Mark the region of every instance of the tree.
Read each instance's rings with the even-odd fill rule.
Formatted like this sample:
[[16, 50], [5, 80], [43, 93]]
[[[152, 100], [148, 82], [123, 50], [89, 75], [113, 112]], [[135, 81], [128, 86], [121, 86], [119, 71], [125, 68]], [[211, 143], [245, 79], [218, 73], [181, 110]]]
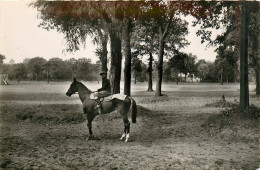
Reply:
[[167, 38], [170, 37], [169, 39], [170, 41], [172, 37], [170, 35], [175, 33], [181, 37], [187, 31], [187, 27], [186, 22], [181, 20], [180, 18], [180, 14], [176, 11], [181, 8], [178, 7], [181, 6], [181, 3], [174, 2], [166, 3], [162, 3], [158, 2], [158, 3], [153, 4], [152, 13], [154, 13], [157, 15], [152, 15], [152, 17], [158, 27], [159, 46], [157, 70], [158, 76], [156, 87], [155, 96], [161, 96], [162, 74], [163, 76], [163, 63], [165, 51], [165, 46], [167, 46]]
[[196, 62], [197, 56], [195, 55], [191, 55], [193, 54], [189, 53], [187, 59], [186, 65], [187, 69], [188, 74], [189, 72], [189, 77], [193, 78], [192, 79], [192, 83], [193, 81], [194, 75], [198, 74], [197, 73], [197, 69]]
[[0, 64], [3, 64], [3, 62], [6, 58], [4, 55], [0, 54]]
[[80, 79], [84, 79], [82, 80], [86, 81], [89, 79], [87, 78], [90, 72], [90, 66], [91, 60], [89, 59], [83, 58], [81, 58], [77, 60], [77, 77]]
[[132, 38], [133, 40], [131, 44], [132, 47], [134, 51], [133, 54], [142, 56], [149, 55], [148, 62], [147, 75], [148, 73], [148, 90], [146, 91], [153, 91], [153, 75], [153, 70], [154, 54], [158, 49], [158, 39], [156, 36], [157, 32], [156, 28], [151, 25], [154, 25], [149, 22], [149, 20], [137, 20], [139, 21], [135, 21], [135, 28], [132, 34]]
[[152, 79], [153, 65], [153, 59], [154, 61], [152, 53], [150, 51], [149, 56], [149, 61], [147, 70], [148, 76], [148, 87], [147, 91], [153, 91], [153, 84]]
[[[233, 33], [235, 33], [234, 29], [231, 34], [230, 30], [232, 28], [228, 28], [227, 32], [224, 33], [216, 38], [215, 43], [219, 44], [219, 46], [216, 50], [218, 54], [216, 58], [216, 59], [215, 63], [218, 70], [218, 71], [222, 73], [226, 73], [223, 75], [221, 74], [222, 78], [224, 76], [228, 79], [233, 79], [231, 80], [236, 81], [236, 74], [238, 73], [237, 66], [237, 52], [238, 48], [236, 44], [236, 39], [233, 38], [233, 36], [237, 36]], [[221, 84], [223, 84], [223, 79], [221, 79]], [[219, 70], [223, 70], [221, 71], [219, 71]]]
[[78, 68], [77, 63], [77, 59], [73, 58], [70, 59], [64, 62], [68, 63], [67, 64], [70, 71], [71, 76], [71, 80], [72, 80], [76, 77], [77, 71], [77, 66]]
[[152, 6], [152, 13], [155, 12], [156, 14], [157, 15], [153, 16], [156, 23], [157, 26], [158, 24], [159, 40], [159, 48], [158, 63], [157, 67], [158, 77], [156, 87], [155, 96], [161, 96], [162, 75], [163, 75], [163, 62], [164, 52], [165, 40], [172, 23], [174, 18], [173, 17], [174, 13], [173, 9], [169, 11], [166, 10], [168, 10], [172, 7], [171, 4], [169, 8], [166, 7], [169, 5], [164, 5], [159, 2], [158, 3], [154, 3]]
[[130, 39], [130, 35], [132, 22], [130, 18], [128, 18], [125, 22], [123, 30], [123, 38], [125, 60], [124, 77], [124, 94], [130, 96], [131, 92], [131, 54]]
[[260, 12], [259, 10], [260, 6], [260, 2], [256, 1], [252, 2], [248, 2], [250, 5], [250, 12], [249, 31], [249, 48], [250, 46], [249, 53], [249, 66], [253, 69], [255, 73], [256, 87], [256, 95], [260, 95], [260, 59], [259, 44], [260, 30], [259, 32], [260, 22]]
[[[135, 27], [138, 28], [134, 30], [133, 37], [133, 45], [132, 45], [135, 50], [139, 55], [143, 56], [147, 55], [148, 57], [148, 67], [147, 71], [148, 77], [148, 91], [153, 91], [152, 86], [152, 75], [153, 69], [154, 55], [155, 54], [159, 55], [159, 40], [158, 23], [152, 18], [150, 19], [144, 20], [137, 22]], [[185, 39], [184, 36], [187, 30], [186, 29], [186, 23], [187, 22], [176, 19], [173, 26], [169, 29], [169, 33], [165, 39], [164, 52], [165, 50], [164, 54], [166, 57], [170, 57], [172, 55], [171, 51], [181, 48], [188, 44]], [[158, 63], [157, 61], [157, 65], [158, 67]]]
[[23, 79], [25, 79], [27, 75], [27, 71], [25, 65], [22, 63], [17, 63], [19, 64], [15, 64], [14, 69], [14, 75], [15, 77], [18, 81], [19, 82]]
[[169, 62], [165, 61], [164, 62], [164, 67], [163, 74], [164, 72], [163, 77], [163, 81], [167, 81], [166, 82], [170, 81], [174, 81], [176, 80], [176, 76], [175, 71], [170, 65], [169, 67]]
[[29, 70], [32, 74], [36, 81], [38, 81], [39, 77], [41, 80], [43, 77], [43, 72], [45, 68], [44, 65], [45, 65], [47, 61], [43, 58], [41, 57], [37, 57], [30, 59], [28, 62], [28, 66]]
[[176, 83], [178, 84], [178, 74], [185, 73], [183, 74], [187, 74], [187, 69], [185, 60], [186, 61], [187, 61], [188, 55], [185, 53], [180, 52], [176, 50], [175, 53], [176, 53], [171, 59], [170, 57], [168, 64], [169, 62], [169, 67], [174, 69], [175, 71], [176, 81], [177, 79]]
[[47, 73], [47, 77], [48, 79], [48, 75], [52, 80], [63, 79], [69, 79], [70, 77], [70, 72], [69, 65], [61, 59], [59, 58], [52, 58], [46, 63], [47, 65], [46, 64]]
[[59, 78], [60, 77], [59, 73], [60, 74], [59, 70], [60, 70], [63, 64], [63, 63], [62, 59], [58, 58], [51, 58], [50, 60], [49, 58], [48, 65], [48, 74], [49, 74], [48, 76], [52, 79], [54, 80]]
[[205, 59], [202, 59], [198, 61], [196, 65], [197, 65], [198, 71], [198, 76], [200, 79], [201, 82], [203, 80], [206, 79], [206, 75], [208, 74], [209, 70], [207, 62], [206, 63]]
[[123, 45], [124, 54], [125, 58], [124, 73], [124, 94], [129, 95], [130, 97], [131, 91], [131, 61], [132, 57], [131, 48], [131, 41], [132, 37], [131, 34], [136, 25], [132, 22], [138, 20], [141, 12], [140, 7], [142, 3], [143, 2], [128, 2], [126, 3], [122, 3], [122, 7], [121, 9], [124, 16], [123, 17], [123, 29], [122, 33]]
[[136, 57], [138, 56], [134, 56], [132, 60], [132, 69], [134, 73], [134, 77], [135, 79], [134, 83], [136, 84], [137, 78], [140, 72], [141, 73], [143, 71], [142, 66], [142, 61], [138, 58]]
[[249, 14], [249, 10], [248, 6], [249, 4], [244, 1], [242, 1], [241, 8], [241, 15], [240, 34], [240, 112], [244, 114], [245, 114], [245, 110], [247, 110], [249, 106], [249, 95], [248, 76], [248, 34]]

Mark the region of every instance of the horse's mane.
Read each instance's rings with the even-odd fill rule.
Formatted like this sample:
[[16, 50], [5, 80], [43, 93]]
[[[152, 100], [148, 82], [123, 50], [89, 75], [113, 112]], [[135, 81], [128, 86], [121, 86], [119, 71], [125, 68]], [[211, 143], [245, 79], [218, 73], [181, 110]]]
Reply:
[[86, 94], [87, 93], [92, 93], [92, 91], [87, 88], [83, 83], [79, 82], [78, 81], [79, 86], [83, 87], [83, 88]]

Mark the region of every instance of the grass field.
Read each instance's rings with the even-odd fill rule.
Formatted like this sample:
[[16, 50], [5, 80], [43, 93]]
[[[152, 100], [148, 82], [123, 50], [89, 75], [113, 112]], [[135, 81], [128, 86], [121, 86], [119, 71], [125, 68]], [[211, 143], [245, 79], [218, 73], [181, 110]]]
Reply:
[[[1, 168], [14, 169], [121, 169], [256, 169], [259, 165], [259, 121], [250, 119], [242, 120], [234, 113], [229, 116], [223, 116], [222, 112], [225, 108], [215, 104], [219, 102], [224, 94], [228, 103], [239, 101], [239, 84], [193, 84], [185, 83], [177, 85], [173, 83], [163, 83], [162, 89], [164, 96], [156, 99], [153, 92], [147, 92], [147, 83], [132, 84], [132, 95], [138, 106], [137, 124], [131, 124], [130, 142], [126, 143], [119, 140], [124, 128], [123, 122], [116, 112], [96, 117], [93, 123], [93, 132], [100, 140], [87, 141], [88, 133], [86, 118], [82, 110], [82, 105], [77, 95], [68, 98], [65, 93], [69, 87], [70, 82], [32, 82], [12, 83], [7, 86], [0, 86], [0, 123], [1, 127], [0, 160]], [[260, 98], [253, 93], [255, 85], [250, 84], [250, 103], [260, 107]], [[95, 82], [83, 82], [89, 89], [95, 90], [102, 85]]]

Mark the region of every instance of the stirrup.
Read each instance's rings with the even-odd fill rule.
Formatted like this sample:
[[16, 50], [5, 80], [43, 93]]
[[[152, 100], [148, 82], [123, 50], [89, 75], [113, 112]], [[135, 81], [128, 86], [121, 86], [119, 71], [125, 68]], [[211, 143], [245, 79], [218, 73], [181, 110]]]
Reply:
[[101, 106], [98, 102], [97, 105], [93, 108], [96, 109], [101, 107]]
[[100, 107], [98, 107], [98, 112], [101, 116], [102, 112], [102, 108]]
[[101, 114], [102, 114], [101, 105], [101, 103], [98, 103], [96, 107], [95, 106], [94, 110], [97, 109], [98, 109], [98, 113]]

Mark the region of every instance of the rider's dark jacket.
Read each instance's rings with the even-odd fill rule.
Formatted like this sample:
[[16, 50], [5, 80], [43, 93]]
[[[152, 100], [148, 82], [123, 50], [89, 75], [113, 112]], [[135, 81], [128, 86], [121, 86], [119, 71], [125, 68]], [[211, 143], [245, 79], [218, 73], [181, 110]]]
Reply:
[[111, 92], [110, 80], [105, 77], [102, 79], [102, 86], [99, 90], [98, 88], [98, 92], [103, 91]]

